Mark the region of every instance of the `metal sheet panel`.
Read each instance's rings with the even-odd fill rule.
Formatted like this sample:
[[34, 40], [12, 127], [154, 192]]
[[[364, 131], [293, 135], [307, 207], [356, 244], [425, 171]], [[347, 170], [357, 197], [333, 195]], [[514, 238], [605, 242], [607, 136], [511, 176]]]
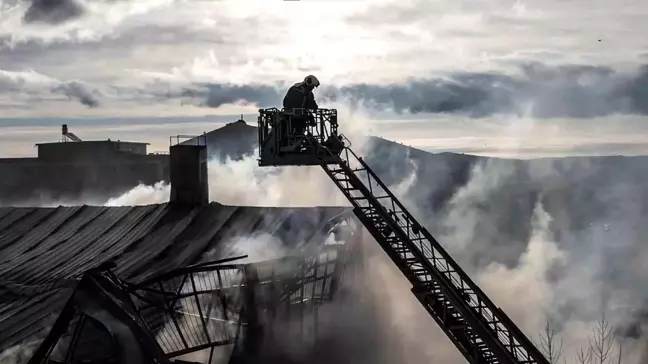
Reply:
[[[74, 261], [78, 260], [76, 256], [93, 245], [98, 238], [102, 236], [122, 218], [128, 211], [122, 208], [118, 208], [114, 209], [105, 207], [85, 207], [89, 210], [85, 215], [88, 217], [74, 222], [70, 221], [69, 225], [79, 226], [74, 234], [70, 238], [53, 245], [41, 244], [37, 248], [32, 250], [27, 254], [22, 254], [25, 258], [23, 263], [16, 267], [9, 275], [10, 279], [19, 280], [29, 284], [36, 284], [41, 277], [48, 277], [53, 269], [65, 264], [70, 261]], [[36, 258], [41, 255], [49, 255], [51, 258], [43, 262]]]
[[81, 226], [94, 218], [102, 210], [87, 209], [84, 207], [58, 207], [49, 219], [43, 220], [41, 224], [37, 225], [28, 233], [4, 252], [3, 262], [0, 266], [0, 276], [12, 279], [20, 272], [23, 265], [27, 262], [37, 260], [43, 254], [47, 254], [50, 259], [56, 255], [56, 251], [55, 247], [62, 242], [74, 236], [78, 231]]
[[157, 254], [173, 243], [176, 237], [184, 231], [198, 213], [201, 208], [197, 208], [188, 210], [184, 208], [168, 208], [166, 216], [160, 222], [151, 233], [134, 246], [132, 251], [126, 253], [121, 257], [117, 263], [116, 273], [121, 276], [128, 277], [139, 269], [145, 266], [154, 259]]
[[13, 211], [14, 211], [14, 209], [10, 207], [0, 207], [0, 223], [1, 223], [4, 217]]
[[0, 239], [4, 234], [4, 230], [13, 225], [17, 221], [35, 210], [35, 208], [14, 208], [9, 207], [5, 208], [8, 212], [0, 219]]
[[139, 282], [152, 276], [154, 272], [160, 272], [169, 271], [194, 262], [202, 256], [208, 249], [209, 244], [217, 237], [219, 233], [234, 214], [237, 209], [229, 206], [211, 205], [205, 209], [195, 218], [193, 223], [177, 238], [174, 244], [165, 251], [157, 262], [153, 263], [150, 268], [137, 273], [137, 276], [131, 276], [132, 282]]
[[148, 205], [150, 206], [126, 207], [119, 207], [115, 208], [125, 211], [126, 215], [100, 237], [90, 246], [86, 249], [78, 253], [74, 260], [67, 263], [52, 270], [50, 274], [53, 279], [59, 279], [72, 276], [76, 276], [89, 269], [97, 264], [101, 264], [111, 259], [125, 250], [133, 241], [138, 239], [142, 231], [147, 231], [151, 221], [156, 221], [159, 216], [159, 211], [163, 210], [163, 205]]
[[41, 294], [31, 298], [18, 300], [17, 299], [4, 316], [4, 319], [0, 321], [0, 348], [5, 349], [22, 341], [30, 337], [32, 333], [46, 330], [53, 320], [55, 316], [65, 303], [65, 299], [62, 295], [66, 292], [55, 291]]
[[2, 249], [2, 255], [0, 255], [0, 262], [5, 261], [8, 256], [7, 250], [18, 250], [20, 245], [12, 244], [17, 240], [21, 238], [40, 224], [56, 211], [56, 209], [46, 208], [48, 209], [34, 209], [25, 213], [21, 211], [16, 214], [18, 218], [7, 226], [5, 230], [0, 237], [0, 249]]

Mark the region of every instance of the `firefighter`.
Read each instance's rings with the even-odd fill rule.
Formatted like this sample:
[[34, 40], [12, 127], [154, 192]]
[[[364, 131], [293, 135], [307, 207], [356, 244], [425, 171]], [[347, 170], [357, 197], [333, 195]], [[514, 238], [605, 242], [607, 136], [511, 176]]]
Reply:
[[[319, 109], [313, 94], [313, 89], [319, 86], [320, 84], [319, 80], [313, 75], [307, 75], [303, 81], [295, 84], [289, 88], [283, 100], [283, 109], [305, 109], [312, 110]], [[314, 121], [312, 116], [305, 115], [301, 117], [297, 116], [293, 116], [291, 120], [292, 129], [291, 132], [294, 135], [303, 135], [305, 131], [307, 123]]]
[[290, 87], [283, 100], [283, 108], [288, 109], [302, 108], [305, 109], [317, 109], [318, 107], [313, 94], [313, 89], [320, 85], [319, 81], [314, 75], [307, 75], [303, 82], [297, 83]]

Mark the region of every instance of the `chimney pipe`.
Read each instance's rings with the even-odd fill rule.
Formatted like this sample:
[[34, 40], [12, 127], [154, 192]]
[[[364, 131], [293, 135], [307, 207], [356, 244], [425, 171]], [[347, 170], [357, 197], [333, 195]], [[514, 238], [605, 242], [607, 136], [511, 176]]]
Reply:
[[207, 149], [206, 145], [196, 145], [178, 144], [170, 147], [170, 175], [171, 191], [170, 202], [179, 205], [202, 206], [209, 204], [208, 176], [207, 171]]

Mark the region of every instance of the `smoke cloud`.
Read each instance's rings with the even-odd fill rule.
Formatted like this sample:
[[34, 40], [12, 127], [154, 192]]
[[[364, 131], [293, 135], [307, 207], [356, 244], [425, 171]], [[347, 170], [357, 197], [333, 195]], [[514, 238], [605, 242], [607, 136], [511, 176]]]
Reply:
[[[648, 272], [644, 263], [647, 252], [642, 246], [645, 231], [642, 175], [633, 174], [638, 166], [623, 159], [584, 159], [521, 161], [486, 159], [462, 159], [441, 155], [429, 159], [380, 147], [351, 132], [355, 150], [371, 159], [370, 164], [383, 175], [391, 188], [494, 301], [536, 342], [547, 321], [556, 322], [559, 335], [565, 340], [565, 356], [572, 361], [578, 349], [587, 347], [593, 329], [603, 309], [623, 348], [622, 364], [643, 364], [646, 358], [645, 315], [640, 314], [648, 298], [648, 292], [642, 288]], [[358, 356], [373, 354], [392, 362], [422, 363], [431, 361], [452, 363], [464, 361], [457, 351], [409, 291], [411, 286], [373, 241], [367, 241], [364, 279], [353, 286], [367, 314], [344, 316], [346, 330], [331, 329], [329, 339], [319, 350], [338, 353], [342, 347], [354, 346]], [[215, 158], [210, 164], [210, 195], [212, 200], [231, 205], [286, 206], [346, 205], [344, 198], [320, 169], [303, 167], [260, 168], [253, 155], [236, 160]], [[250, 254], [252, 260], [261, 260], [285, 253], [269, 235], [261, 232], [251, 236], [242, 234], [229, 243], [234, 251]], [[160, 184], [154, 186], [139, 186], [125, 195], [109, 201], [109, 205], [143, 204], [168, 201], [169, 186]], [[349, 114], [339, 118], [350, 123], [344, 130], [362, 130], [367, 124], [362, 115]], [[449, 189], [440, 194], [438, 189], [446, 185], [447, 174], [452, 175]], [[458, 164], [467, 165], [464, 177], [454, 169]]]
[[29, 360], [34, 351], [36, 350], [40, 342], [40, 339], [39, 341], [17, 345], [6, 349], [0, 353], [0, 364], [17, 364], [28, 363]]
[[[289, 345], [272, 355], [286, 362], [300, 362], [321, 363], [352, 358], [368, 360], [373, 363], [388, 363], [398, 359], [416, 345], [411, 336], [405, 341], [393, 333], [390, 327], [400, 320], [392, 314], [402, 313], [400, 301], [405, 297], [411, 310], [426, 315], [410, 293], [406, 282], [372, 241], [365, 241], [366, 262], [344, 289], [347, 293], [318, 313], [318, 338], [316, 346], [299, 346]], [[209, 164], [210, 198], [220, 203], [235, 205], [274, 206], [294, 207], [299, 206], [347, 206], [348, 202], [320, 168], [296, 167], [258, 167], [256, 153], [236, 160], [214, 156]], [[230, 256], [248, 254], [247, 263], [277, 258], [292, 253], [284, 244], [267, 232], [262, 231], [251, 234], [242, 231], [239, 235], [228, 241], [223, 241], [210, 256]], [[108, 202], [110, 206], [168, 202], [170, 185], [158, 184], [154, 186], [139, 186], [125, 194]], [[357, 150], [364, 150], [366, 143], [365, 137], [353, 132], [360, 130], [366, 121], [362, 114], [348, 115], [348, 136], [354, 141]], [[396, 191], [406, 190], [413, 176], [397, 184]], [[426, 318], [428, 324], [436, 330], [439, 339], [448, 341], [434, 324], [432, 318]], [[390, 279], [401, 286], [393, 290]], [[407, 325], [398, 331], [404, 333], [410, 332]], [[306, 242], [290, 242], [302, 247]], [[200, 355], [194, 355], [191, 359], [205, 359]], [[451, 346], [449, 352], [455, 352]]]
[[[646, 255], [640, 237], [645, 235], [638, 222], [645, 216], [636, 197], [645, 195], [645, 191], [637, 188], [636, 181], [623, 174], [612, 175], [605, 172], [607, 182], [594, 185], [589, 181], [601, 178], [603, 161], [574, 160], [570, 162], [563, 160], [530, 161], [524, 164], [517, 161], [481, 159], [473, 165], [466, 183], [456, 191], [436, 216], [437, 223], [427, 225], [460, 264], [531, 339], [537, 342], [546, 322], [552, 322], [564, 344], [564, 356], [569, 361], [575, 360], [579, 349], [587, 350], [598, 322], [604, 313], [612, 332], [617, 332], [613, 355], [616, 363], [620, 345], [624, 345], [621, 363], [634, 364], [643, 363], [647, 338], [635, 330], [632, 335], [619, 332], [631, 322], [636, 327], [643, 327], [643, 321], [635, 312], [646, 304], [645, 293], [640, 284], [646, 277], [645, 269], [631, 263]], [[564, 201], [566, 195], [581, 195], [594, 194], [590, 199], [578, 198]], [[406, 198], [406, 205], [417, 205], [416, 201]]]
[[170, 193], [170, 187], [167, 183], [159, 182], [152, 186], [141, 184], [120, 196], [108, 200], [104, 205], [107, 206], [125, 206], [132, 205], [130, 206], [164, 203], [169, 201]]

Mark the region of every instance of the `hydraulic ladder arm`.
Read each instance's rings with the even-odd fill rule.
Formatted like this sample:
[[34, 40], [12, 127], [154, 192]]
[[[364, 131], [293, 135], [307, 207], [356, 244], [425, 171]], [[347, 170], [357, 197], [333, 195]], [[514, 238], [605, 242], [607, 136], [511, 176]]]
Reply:
[[[426, 229], [420, 225], [367, 164], [343, 142], [344, 137], [338, 134], [337, 111], [333, 109], [301, 110], [281, 110], [273, 108], [259, 111], [259, 166], [320, 165], [353, 206], [355, 215], [412, 284], [412, 292], [468, 361], [472, 364], [549, 364], [549, 362], [503, 311], [497, 307], [457, 264]], [[303, 133], [291, 134], [293, 118], [299, 115], [307, 115], [313, 120]], [[283, 153], [280, 146], [292, 142], [301, 143], [302, 147]]]
[[[347, 146], [340, 155], [338, 164], [321, 164], [324, 170], [354, 207], [355, 215], [413, 285], [412, 292], [469, 362], [475, 364], [487, 363], [492, 364], [526, 363], [549, 364], [542, 354], [501, 309], [497, 307], [457, 264], [425, 228], [421, 226], [365, 162]], [[352, 168], [352, 163], [358, 167]]]

